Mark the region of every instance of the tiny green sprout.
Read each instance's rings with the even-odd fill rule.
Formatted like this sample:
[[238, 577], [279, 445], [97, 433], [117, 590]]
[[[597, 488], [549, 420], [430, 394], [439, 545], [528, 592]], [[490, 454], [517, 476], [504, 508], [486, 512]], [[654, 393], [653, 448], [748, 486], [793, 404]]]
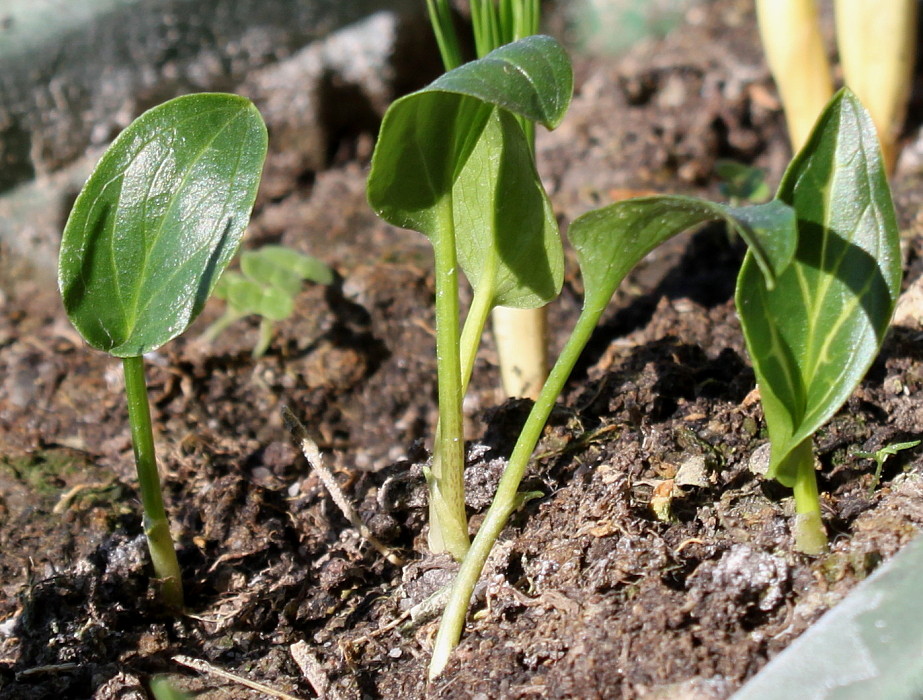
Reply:
[[884, 463], [887, 461], [888, 457], [896, 455], [900, 451], [912, 449], [921, 444], [921, 440], [917, 440], [887, 445], [874, 452], [858, 450], [854, 450], [852, 454], [857, 457], [872, 460], [876, 463], [876, 468], [868, 490], [869, 497], [872, 495], [879, 484]]
[[240, 96], [208, 93], [178, 97], [144, 113], [125, 129], [105, 152], [76, 200], [61, 239], [58, 281], [67, 317], [90, 346], [122, 359], [130, 425], [144, 514], [144, 530], [164, 603], [177, 610], [183, 607], [181, 575], [161, 494], [142, 356], [181, 334], [200, 312], [237, 247], [250, 217], [267, 149], [266, 126], [253, 104]]
[[812, 436], [846, 401], [877, 356], [888, 328], [900, 288], [901, 272], [899, 233], [874, 126], [860, 102], [847, 88], [836, 94], [824, 110], [802, 150], [792, 160], [779, 187], [777, 199], [790, 205], [796, 213], [799, 243], [795, 258], [771, 291], [762, 284], [752, 252], [745, 259], [737, 281], [736, 302], [746, 342], [755, 371], [771, 445], [768, 476], [793, 489], [797, 513], [793, 528], [797, 550], [814, 555], [825, 550], [827, 541], [822, 520], [812, 452]]
[[320, 260], [283, 246], [269, 245], [256, 250], [244, 252], [241, 256], [241, 273], [228, 270], [223, 274], [214, 290], [214, 296], [227, 302], [226, 312], [205, 330], [202, 337], [207, 341], [212, 341], [231, 324], [249, 315], [260, 316], [260, 337], [252, 352], [254, 359], [264, 355], [271, 341], [273, 324], [291, 317], [294, 309], [294, 299], [306, 281], [324, 285], [332, 284], [334, 278], [332, 270]]

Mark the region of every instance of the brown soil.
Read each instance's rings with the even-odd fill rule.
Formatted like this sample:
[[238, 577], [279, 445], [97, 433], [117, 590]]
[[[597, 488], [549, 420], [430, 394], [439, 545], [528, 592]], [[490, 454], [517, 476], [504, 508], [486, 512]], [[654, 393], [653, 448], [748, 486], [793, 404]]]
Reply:
[[[425, 238], [378, 222], [364, 202], [364, 179], [371, 136], [363, 132], [340, 143], [328, 168], [295, 181], [257, 209], [248, 245], [279, 241], [327, 260], [340, 274], [332, 288], [305, 287], [294, 318], [279, 324], [268, 355], [251, 360], [257, 324], [240, 321], [210, 346], [195, 340], [221, 310], [215, 301], [194, 327], [147, 363], [165, 490], [186, 580], [189, 615], [171, 618], [157, 605], [144, 541], [118, 364], [86, 348], [68, 324], [54, 292], [17, 279], [0, 313], [0, 698], [143, 698], [150, 675], [168, 673], [177, 685], [207, 698], [267, 697], [236, 682], [180, 666], [173, 657], [186, 655], [300, 698], [315, 693], [289, 649], [304, 640], [334, 698], [726, 697], [885, 559], [895, 553], [923, 523], [923, 448], [903, 452], [886, 462], [881, 486], [870, 494], [871, 463], [852, 454], [923, 434], [923, 350], [919, 328], [894, 328], [865, 382], [816, 440], [831, 552], [814, 560], [791, 552], [789, 493], [750, 471], [767, 439], [731, 295], [742, 252], [717, 228], [683, 236], [650, 256], [621, 288], [553, 415], [527, 479], [545, 495], [518, 512], [505, 532], [460, 645], [447, 671], [427, 688], [424, 679], [435, 622], [391, 626], [406, 608], [444, 580], [443, 562], [426, 557], [419, 442], [432, 434], [435, 402], [431, 259]], [[541, 167], [563, 221], [633, 190], [677, 191], [719, 198], [712, 167], [719, 156], [761, 165], [775, 184], [787, 157], [781, 120], [747, 3], [725, 0], [666, 39], [638, 47], [621, 60], [579, 60], [577, 97], [565, 125], [539, 140]], [[488, 339], [468, 403], [473, 480], [491, 484], [524, 416], [524, 402], [498, 403], [493, 353]], [[359, 539], [286, 436], [278, 410], [285, 403], [318, 433], [343, 486], [379, 538], [402, 551], [412, 563], [395, 568]], [[923, 185], [906, 173], [895, 181], [909, 283], [923, 270], [923, 235], [914, 216]], [[580, 281], [572, 271], [550, 313], [559, 348], [579, 308]], [[669, 495], [670, 518], [656, 519], [650, 500]], [[471, 504], [474, 525], [487, 504], [483, 498]]]

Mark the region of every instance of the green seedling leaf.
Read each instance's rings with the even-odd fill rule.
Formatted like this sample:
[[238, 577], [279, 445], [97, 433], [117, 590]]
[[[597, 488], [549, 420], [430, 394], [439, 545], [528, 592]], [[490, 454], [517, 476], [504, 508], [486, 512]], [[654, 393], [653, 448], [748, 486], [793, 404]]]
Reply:
[[241, 274], [231, 271], [225, 271], [219, 279], [213, 290], [213, 296], [216, 298], [226, 300], [230, 297], [232, 288], [245, 279]]
[[532, 308], [540, 306], [557, 296], [563, 282], [563, 250], [553, 210], [535, 169], [529, 145], [518, 122], [509, 112], [496, 108], [489, 118], [474, 149], [453, 188], [454, 211], [459, 263], [476, 293], [486, 294], [493, 306]]
[[868, 494], [871, 498], [880, 482], [882, 471], [884, 464], [890, 456], [895, 456], [900, 451], [912, 449], [921, 444], [921, 440], [912, 441], [890, 444], [883, 447], [875, 452], [871, 452], [860, 450], [854, 450], [853, 455], [857, 457], [874, 460], [876, 466], [873, 477], [868, 489]]
[[241, 268], [244, 275], [261, 284], [278, 288], [294, 296], [301, 288], [303, 280], [328, 285], [333, 282], [333, 274], [330, 268], [319, 260], [286, 247], [269, 245], [254, 251], [244, 252], [241, 256]]
[[59, 284], [69, 319], [90, 345], [118, 357], [132, 357], [154, 350], [184, 331], [200, 311], [238, 246], [254, 202], [267, 146], [266, 127], [251, 102], [238, 96], [206, 93], [180, 97], [147, 111], [123, 131], [104, 154], [76, 201], [63, 234], [59, 267]]
[[228, 304], [238, 316], [253, 314], [259, 315], [272, 321], [280, 321], [289, 317], [293, 311], [294, 307], [293, 297], [284, 290], [274, 287], [264, 286], [250, 279], [239, 277], [228, 284], [226, 288], [226, 299]]
[[758, 382], [772, 446], [768, 476], [790, 487], [795, 483], [798, 460], [787, 458], [839, 409], [865, 374], [881, 347], [899, 292], [901, 273], [898, 230], [873, 123], [853, 93], [843, 89], [833, 98], [821, 116], [807, 144], [792, 161], [779, 188], [778, 199], [791, 205], [796, 213], [800, 240], [794, 260], [771, 291], [758, 283], [755, 259], [748, 253], [738, 279], [737, 306]]
[[577, 253], [585, 288], [584, 308], [598, 317], [608, 304], [617, 287], [628, 273], [644, 256], [666, 240], [694, 226], [713, 221], [724, 221], [746, 242], [765, 279], [761, 286], [770, 288], [795, 255], [796, 237], [794, 214], [789, 206], [777, 201], [751, 207], [733, 208], [710, 202], [682, 196], [664, 195], [625, 200], [585, 214], [573, 222], [568, 235]]
[[552, 127], [560, 122], [569, 104], [573, 84], [569, 61], [562, 47], [550, 37], [533, 36], [495, 50], [482, 59], [464, 65], [442, 76], [429, 86], [394, 102], [385, 115], [373, 158], [368, 185], [368, 200], [379, 215], [392, 224], [418, 231], [432, 238], [439, 233], [440, 223], [437, 206], [451, 191], [496, 107]]
[[555, 39], [537, 34], [500, 47], [479, 60], [470, 62], [444, 74], [427, 88], [476, 98], [485, 103], [495, 105], [552, 129], [560, 124], [569, 106], [573, 88], [572, 68], [567, 54]]

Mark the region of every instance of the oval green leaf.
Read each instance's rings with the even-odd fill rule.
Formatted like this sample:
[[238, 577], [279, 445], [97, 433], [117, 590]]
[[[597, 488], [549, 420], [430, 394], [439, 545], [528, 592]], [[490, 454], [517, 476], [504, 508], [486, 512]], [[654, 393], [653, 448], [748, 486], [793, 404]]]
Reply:
[[373, 156], [367, 191], [370, 204], [383, 219], [397, 226], [413, 229], [431, 237], [439, 233], [440, 221], [436, 207], [451, 191], [496, 106], [514, 114], [553, 126], [562, 119], [571, 98], [573, 79], [567, 55], [558, 43], [549, 37], [533, 36], [499, 48], [483, 58], [450, 71], [422, 90], [395, 101], [386, 112]]
[[584, 310], [592, 314], [601, 315], [618, 286], [631, 269], [656, 247], [673, 236], [700, 224], [715, 221], [724, 221], [734, 229], [748, 245], [764, 276], [760, 286], [772, 286], [780, 273], [791, 261], [795, 251], [797, 235], [793, 211], [786, 204], [776, 201], [754, 206], [734, 208], [690, 197], [663, 195], [624, 200], [585, 214], [572, 222], [568, 235], [576, 251], [585, 287]]
[[820, 117], [809, 140], [787, 169], [777, 196], [795, 209], [800, 240], [794, 261], [771, 291], [758, 284], [754, 260], [747, 256], [738, 279], [737, 304], [759, 387], [772, 446], [769, 476], [790, 487], [795, 476], [786, 465], [786, 458], [799, 443], [811, 437], [842, 405], [862, 379], [881, 347], [899, 291], [901, 276], [899, 233], [874, 127], [867, 112], [852, 93], [843, 89], [832, 99]]
[[69, 319], [90, 345], [118, 357], [137, 356], [156, 349], [184, 331], [201, 310], [221, 274], [237, 248], [252, 209], [267, 148], [267, 134], [262, 119], [253, 104], [240, 96], [206, 93], [180, 97], [145, 112], [121, 133], [102, 157], [76, 201], [63, 234], [59, 264], [59, 285]]
[[459, 94], [476, 98], [484, 103], [496, 105], [553, 130], [560, 124], [569, 106], [573, 89], [573, 74], [568, 56], [559, 43], [550, 36], [536, 35], [503, 46], [491, 52], [479, 60], [472, 61], [442, 75], [426, 89]]

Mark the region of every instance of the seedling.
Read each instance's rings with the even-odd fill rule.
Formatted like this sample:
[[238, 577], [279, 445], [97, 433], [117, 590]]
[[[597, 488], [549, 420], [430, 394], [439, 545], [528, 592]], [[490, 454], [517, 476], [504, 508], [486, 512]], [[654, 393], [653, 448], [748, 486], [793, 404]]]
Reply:
[[831, 71], [819, 25], [817, 0], [756, 0], [756, 6], [759, 30], [767, 61], [783, 103], [789, 137], [793, 150], [797, 151], [804, 145], [819, 114], [833, 93]]
[[181, 576], [160, 489], [142, 355], [153, 351], [183, 332], [199, 313], [238, 246], [254, 202], [267, 147], [266, 129], [258, 112], [249, 101], [238, 96], [206, 93], [177, 98], [145, 112], [123, 131], [104, 154], [76, 200], [63, 233], [59, 263], [59, 286], [68, 317], [89, 345], [123, 360], [129, 418], [144, 514], [144, 530], [164, 602], [175, 610], [183, 607]]
[[913, 81], [914, 65], [917, 49], [917, 19], [919, 3], [915, 0], [893, 0], [883, 3], [869, 3], [846, 0], [835, 0], [837, 46], [846, 84], [853, 90], [867, 108], [878, 133], [886, 173], [893, 172], [897, 156], [897, 142], [902, 128]]
[[[472, 370], [477, 347], [490, 310], [497, 305], [525, 308], [540, 307], [558, 294], [563, 280], [563, 256], [556, 221], [534, 165], [528, 141], [514, 115], [552, 127], [560, 122], [570, 101], [573, 80], [569, 61], [562, 47], [550, 37], [534, 36], [495, 50], [487, 56], [446, 73], [428, 87], [395, 101], [385, 114], [373, 158], [368, 185], [369, 202], [381, 217], [392, 224], [419, 231], [430, 238], [434, 247], [436, 295], [436, 338], [439, 420], [432, 468], [428, 474], [430, 493], [430, 546], [433, 551], [447, 551], [460, 560], [470, 546], [463, 492], [464, 445], [462, 427], [462, 397]], [[463, 332], [459, 331], [459, 266], [475, 291]]]
[[213, 292], [215, 297], [225, 300], [227, 304], [226, 312], [203, 332], [203, 340], [212, 341], [231, 324], [249, 315], [260, 316], [260, 337], [252, 352], [253, 358], [259, 358], [267, 351], [272, 338], [273, 325], [290, 317], [294, 310], [294, 298], [301, 289], [304, 281], [327, 285], [333, 283], [333, 272], [321, 261], [283, 246], [268, 245], [257, 250], [244, 252], [241, 256], [241, 272], [227, 271], [222, 275]]
[[[499, 304], [492, 309], [491, 318], [503, 390], [507, 396], [535, 398], [547, 375], [548, 363], [546, 311], [542, 305], [532, 308], [516, 308]], [[538, 33], [541, 11], [540, 0], [470, 0], [472, 26], [477, 57], [482, 58], [499, 47]], [[430, 18], [443, 60], [445, 70], [450, 71], [462, 64], [460, 52], [448, 0], [428, 0], [427, 4]], [[535, 124], [527, 118], [517, 117], [529, 143], [533, 159], [535, 155], [534, 142]]]
[[858, 450], [853, 451], [853, 455], [857, 457], [874, 460], [876, 466], [872, 481], [869, 486], [868, 493], [871, 496], [880, 483], [881, 474], [884, 464], [890, 456], [894, 456], [900, 451], [912, 449], [921, 444], [921, 440], [905, 442], [887, 445], [874, 452]]
[[737, 282], [736, 301], [747, 345], [756, 374], [771, 444], [770, 466], [767, 475], [794, 489], [797, 516], [793, 527], [798, 550], [815, 555], [827, 547], [814, 470], [812, 435], [839, 409], [860, 382], [880, 349], [899, 293], [901, 277], [899, 233], [874, 127], [867, 112], [848, 88], [835, 95], [821, 115], [807, 143], [788, 166], [776, 197], [796, 211], [799, 244], [795, 259], [771, 290], [762, 285], [753, 253], [746, 256]]
[[551, 371], [528, 417], [501, 478], [493, 501], [456, 577], [437, 635], [429, 672], [431, 679], [441, 672], [460, 636], [471, 595], [492, 547], [510, 516], [528, 496], [518, 489], [541, 433], [560, 393], [613, 294], [630, 270], [652, 250], [675, 235], [705, 222], [724, 221], [749, 245], [751, 254], [765, 276], [765, 285], [771, 287], [795, 254], [796, 232], [793, 211], [779, 200], [752, 207], [736, 209], [693, 198], [666, 195], [624, 200], [581, 216], [572, 223], [568, 235], [576, 251], [585, 289], [583, 308], [572, 333]]

